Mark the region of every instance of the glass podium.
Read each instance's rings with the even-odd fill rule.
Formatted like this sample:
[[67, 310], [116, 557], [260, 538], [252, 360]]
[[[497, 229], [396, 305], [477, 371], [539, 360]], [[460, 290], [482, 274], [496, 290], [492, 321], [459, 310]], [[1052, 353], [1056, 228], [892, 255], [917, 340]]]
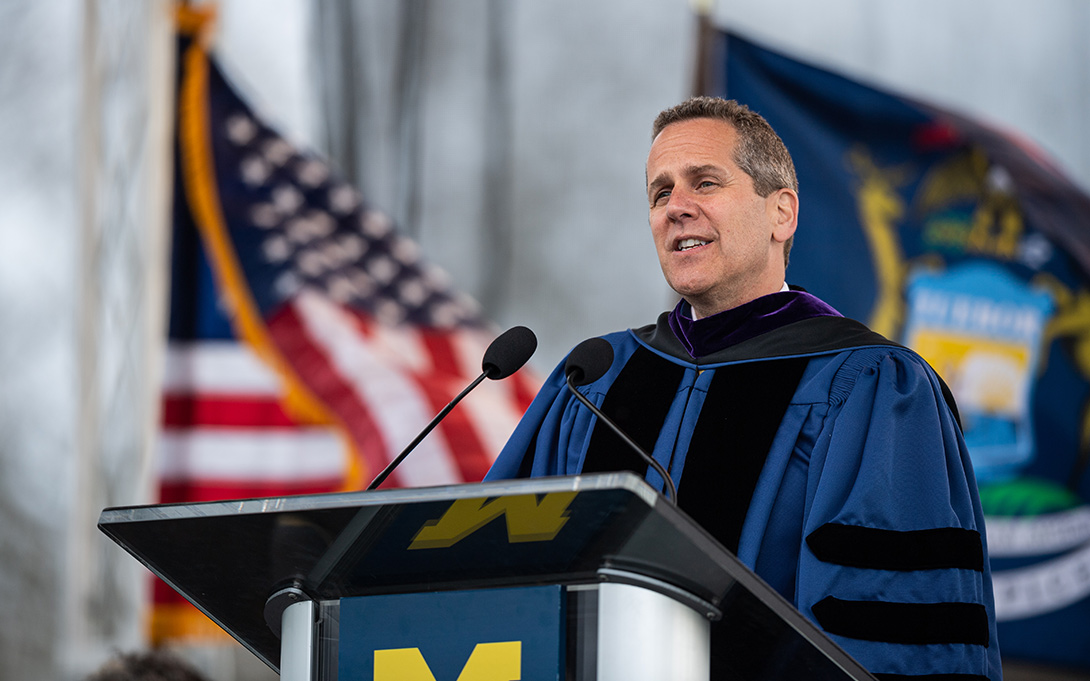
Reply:
[[709, 679], [710, 623], [718, 620], [716, 679], [874, 679], [860, 665], [689, 518], [630, 472], [448, 486], [104, 509], [98, 522], [101, 530], [288, 681], [343, 681], [412, 678], [488, 679], [671, 680]]

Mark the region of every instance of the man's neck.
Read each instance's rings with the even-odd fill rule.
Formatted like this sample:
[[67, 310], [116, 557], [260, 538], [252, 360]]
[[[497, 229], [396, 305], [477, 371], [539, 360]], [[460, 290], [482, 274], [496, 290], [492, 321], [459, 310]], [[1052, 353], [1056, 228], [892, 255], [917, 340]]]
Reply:
[[682, 344], [691, 357], [698, 358], [707, 356], [726, 348], [792, 323], [813, 317], [826, 316], [841, 316], [837, 311], [819, 299], [800, 290], [787, 289], [756, 298], [744, 304], [697, 321], [692, 318], [689, 304], [681, 301], [668, 316], [668, 323], [673, 334]]
[[[689, 300], [690, 313], [694, 321], [712, 315], [737, 307], [750, 301], [748, 300], [736, 305], [731, 306], [722, 310], [716, 310], [707, 314], [700, 314], [695, 306]], [[777, 292], [783, 292], [791, 290], [785, 280]]]

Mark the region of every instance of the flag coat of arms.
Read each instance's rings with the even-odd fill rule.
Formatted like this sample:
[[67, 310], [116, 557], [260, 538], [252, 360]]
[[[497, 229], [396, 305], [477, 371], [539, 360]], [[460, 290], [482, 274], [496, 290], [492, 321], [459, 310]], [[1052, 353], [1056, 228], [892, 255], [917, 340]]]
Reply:
[[1002, 657], [1090, 669], [1090, 474], [1086, 471], [1090, 447], [1090, 199], [1037, 150], [1025, 142], [960, 115], [885, 92], [780, 54], [736, 35], [717, 33], [706, 68], [705, 92], [738, 100], [763, 115], [781, 136], [795, 160], [800, 186], [800, 219], [787, 277], [884, 335], [918, 350], [947, 381], [958, 402], [986, 516]]
[[[270, 126], [235, 91], [209, 51], [210, 10], [183, 6], [180, 10], [170, 321], [159, 465], [161, 502], [184, 502], [363, 489], [481, 370], [482, 355], [497, 332], [470, 298], [455, 292], [444, 272], [426, 261], [416, 244], [339, 177], [322, 158], [291, 143]], [[384, 487], [450, 484], [480, 480], [537, 391], [539, 380], [525, 368], [504, 381], [486, 381], [453, 410], [385, 482]], [[152, 620], [152, 641], [218, 632], [217, 628], [163, 584], [158, 583]]]

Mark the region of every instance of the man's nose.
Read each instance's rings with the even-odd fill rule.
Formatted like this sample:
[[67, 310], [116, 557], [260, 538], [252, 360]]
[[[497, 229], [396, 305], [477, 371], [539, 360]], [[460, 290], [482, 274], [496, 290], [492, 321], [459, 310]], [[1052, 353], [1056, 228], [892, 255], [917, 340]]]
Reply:
[[696, 216], [696, 206], [692, 196], [687, 192], [675, 188], [670, 194], [667, 206], [667, 216], [670, 220], [674, 221], [685, 218], [690, 218]]

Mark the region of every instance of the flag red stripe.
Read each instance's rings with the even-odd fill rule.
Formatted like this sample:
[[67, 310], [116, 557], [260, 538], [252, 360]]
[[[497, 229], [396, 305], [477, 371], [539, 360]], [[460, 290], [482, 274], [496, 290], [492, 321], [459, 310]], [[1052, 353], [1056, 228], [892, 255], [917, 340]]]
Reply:
[[367, 405], [361, 401], [351, 387], [340, 375], [330, 360], [311, 339], [292, 305], [284, 305], [266, 321], [271, 337], [284, 355], [291, 358], [297, 374], [310, 391], [338, 417], [354, 442], [358, 454], [363, 457], [367, 475], [373, 476], [383, 469], [391, 456], [380, 427]]
[[157, 604], [166, 604], [188, 602], [183, 596], [161, 580], [156, 578], [153, 583], [153, 601]]
[[456, 351], [450, 340], [450, 332], [446, 332], [430, 329], [421, 331], [420, 337], [430, 356], [434, 368], [432, 374], [440, 376], [460, 377], [463, 373], [457, 359]]
[[[486, 447], [479, 435], [468, 411], [455, 408], [446, 416], [437, 429], [444, 438], [464, 481], [480, 481], [492, 463], [486, 452]], [[457, 363], [455, 348], [449, 333], [430, 332], [423, 335], [424, 344], [433, 360], [435, 373], [429, 376], [414, 376], [419, 387], [437, 413], [462, 390], [460, 368]]]
[[276, 399], [262, 396], [190, 394], [186, 395], [166, 394], [163, 401], [162, 425], [167, 428], [212, 427], [292, 427], [300, 425], [290, 418]]
[[534, 377], [526, 367], [516, 372], [510, 379], [514, 389], [514, 399], [520, 413], [524, 413], [529, 407], [540, 388], [540, 382]]

